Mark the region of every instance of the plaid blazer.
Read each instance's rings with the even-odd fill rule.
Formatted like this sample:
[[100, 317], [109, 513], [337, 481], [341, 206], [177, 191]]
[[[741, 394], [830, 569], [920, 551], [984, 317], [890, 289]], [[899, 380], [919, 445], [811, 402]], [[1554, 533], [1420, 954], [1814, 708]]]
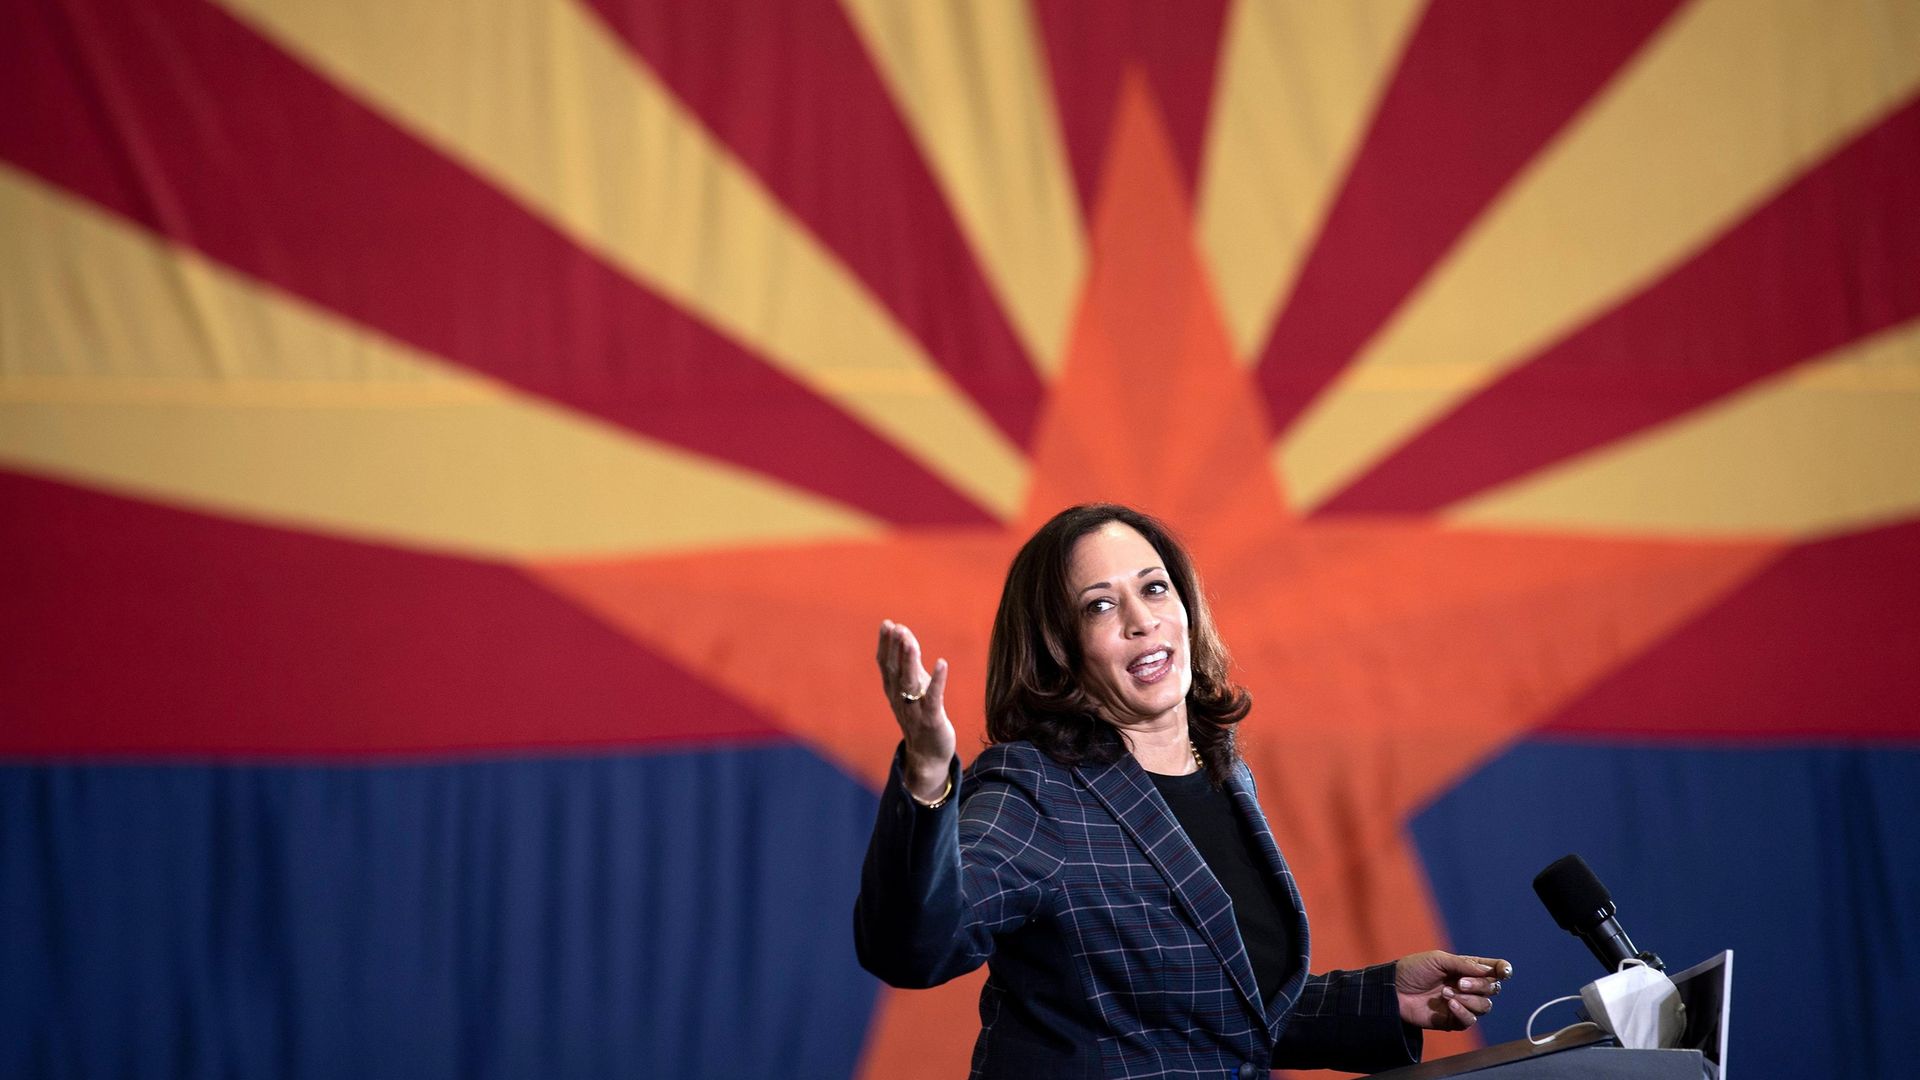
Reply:
[[989, 963], [980, 1003], [982, 1029], [972, 1058], [973, 1077], [1258, 1077], [1272, 1068], [1335, 1068], [1374, 1071], [1419, 1060], [1419, 1031], [1402, 1026], [1392, 985], [1393, 964], [1308, 976], [1309, 931], [1296, 884], [1273, 840], [1244, 762], [1226, 787], [1257, 848], [1256, 865], [1266, 866], [1298, 952], [1296, 962], [1273, 1000], [1263, 1004], [1230, 899], [1131, 754], [1110, 765], [1061, 766], [1028, 742], [988, 746], [960, 779], [954, 798], [938, 809], [923, 808], [904, 793], [898, 758], [882, 798], [855, 908], [856, 945], [862, 965], [894, 987], [927, 988]]

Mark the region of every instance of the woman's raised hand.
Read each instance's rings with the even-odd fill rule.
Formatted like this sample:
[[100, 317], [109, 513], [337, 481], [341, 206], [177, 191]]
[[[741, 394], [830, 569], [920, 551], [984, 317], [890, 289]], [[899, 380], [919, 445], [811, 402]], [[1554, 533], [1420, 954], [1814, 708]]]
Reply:
[[944, 659], [937, 661], [931, 674], [924, 669], [920, 646], [907, 626], [888, 621], [881, 623], [876, 658], [881, 673], [883, 688], [905, 739], [905, 779], [908, 789], [925, 803], [940, 798], [949, 777], [949, 766], [956, 749], [956, 734], [943, 706], [948, 667]]

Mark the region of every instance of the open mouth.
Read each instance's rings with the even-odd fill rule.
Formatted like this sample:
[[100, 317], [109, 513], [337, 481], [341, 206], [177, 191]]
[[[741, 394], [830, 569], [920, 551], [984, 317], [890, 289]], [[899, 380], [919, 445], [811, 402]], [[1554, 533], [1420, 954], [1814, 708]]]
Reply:
[[1171, 669], [1172, 653], [1169, 648], [1162, 646], [1144, 654], [1132, 661], [1127, 667], [1128, 673], [1136, 680], [1143, 683], [1153, 683], [1159, 681]]

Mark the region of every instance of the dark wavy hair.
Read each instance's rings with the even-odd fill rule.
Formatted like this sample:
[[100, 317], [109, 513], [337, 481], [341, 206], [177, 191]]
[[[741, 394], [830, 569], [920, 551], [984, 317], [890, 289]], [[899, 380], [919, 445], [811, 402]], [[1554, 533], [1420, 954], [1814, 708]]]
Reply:
[[1078, 540], [1115, 521], [1135, 529], [1153, 546], [1187, 610], [1193, 683], [1186, 699], [1190, 732], [1212, 783], [1223, 784], [1238, 760], [1235, 727], [1250, 711], [1251, 696], [1229, 678], [1230, 657], [1218, 635], [1193, 560], [1168, 528], [1155, 519], [1124, 505], [1100, 503], [1073, 506], [1054, 516], [1025, 543], [1010, 565], [992, 630], [987, 671], [987, 728], [989, 743], [1028, 740], [1061, 764], [1111, 763], [1128, 751], [1119, 730], [1099, 717], [1097, 703], [1081, 684], [1078, 608], [1070, 593], [1069, 562]]

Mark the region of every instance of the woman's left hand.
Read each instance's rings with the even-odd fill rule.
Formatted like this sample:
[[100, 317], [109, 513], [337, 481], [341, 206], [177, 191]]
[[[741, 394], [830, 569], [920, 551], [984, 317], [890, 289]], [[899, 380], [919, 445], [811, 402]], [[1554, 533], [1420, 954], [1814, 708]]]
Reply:
[[1512, 976], [1512, 965], [1505, 960], [1461, 955], [1435, 950], [1405, 956], [1397, 962], [1395, 983], [1402, 1020], [1423, 1029], [1460, 1030], [1471, 1027], [1492, 1008], [1492, 998], [1500, 992], [1502, 980]]

